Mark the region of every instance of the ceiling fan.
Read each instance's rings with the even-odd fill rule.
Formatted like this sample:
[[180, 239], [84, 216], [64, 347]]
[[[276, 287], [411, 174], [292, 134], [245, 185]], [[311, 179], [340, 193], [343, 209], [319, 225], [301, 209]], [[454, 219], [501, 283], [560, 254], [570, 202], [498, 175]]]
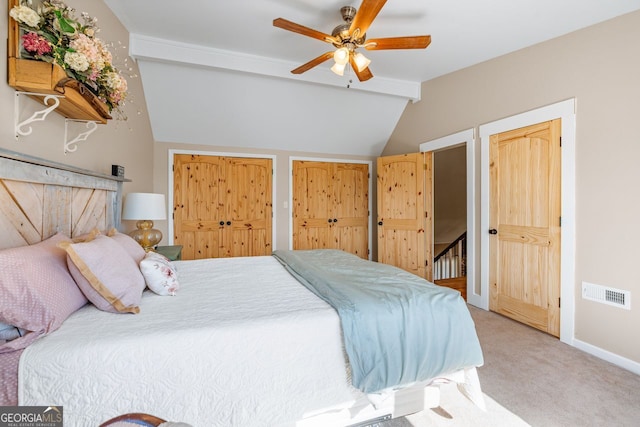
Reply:
[[279, 17], [273, 21], [273, 26], [311, 37], [332, 44], [337, 50], [327, 52], [298, 67], [291, 71], [294, 74], [301, 74], [333, 57], [335, 63], [330, 69], [338, 75], [343, 75], [346, 64], [350, 64], [355, 73], [360, 81], [366, 81], [374, 76], [368, 68], [371, 61], [355, 49], [362, 48], [370, 50], [407, 49], [425, 49], [430, 43], [432, 38], [428, 35], [371, 39], [366, 40], [366, 32], [371, 24], [386, 2], [386, 0], [363, 0], [359, 10], [351, 6], [344, 6], [339, 10], [345, 23], [336, 26], [330, 35], [290, 21]]

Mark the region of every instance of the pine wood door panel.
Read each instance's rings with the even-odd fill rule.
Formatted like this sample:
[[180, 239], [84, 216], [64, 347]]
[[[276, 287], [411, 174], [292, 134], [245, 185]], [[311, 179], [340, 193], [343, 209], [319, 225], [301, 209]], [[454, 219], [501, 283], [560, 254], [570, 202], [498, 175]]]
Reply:
[[333, 248], [335, 244], [331, 242], [332, 231], [330, 227], [333, 216], [333, 202], [330, 194], [332, 183], [331, 164], [326, 162], [293, 161], [293, 193], [292, 197], [293, 203], [293, 249], [320, 249]]
[[272, 251], [270, 245], [265, 243], [270, 241], [271, 233], [264, 228], [255, 230], [250, 228], [246, 228], [242, 229], [235, 229], [232, 236], [231, 249], [232, 254], [236, 257], [245, 256], [270, 255]]
[[367, 164], [306, 161], [293, 161], [293, 249], [340, 249], [367, 259], [369, 254], [368, 241], [369, 214], [368, 199], [369, 168]]
[[335, 220], [332, 225], [336, 247], [359, 256], [364, 259], [368, 259], [368, 227], [369, 219], [368, 192], [369, 172], [367, 164], [337, 163], [333, 165], [333, 214]]
[[272, 251], [271, 233], [272, 221], [272, 164], [271, 159], [254, 158], [225, 158], [225, 170], [226, 190], [225, 203], [226, 209], [224, 250], [228, 256], [247, 256], [270, 255]]
[[174, 244], [183, 246], [182, 258], [186, 260], [219, 257], [224, 256], [221, 250], [222, 246], [222, 233], [224, 229], [219, 223], [222, 219], [225, 207], [222, 188], [224, 172], [224, 162], [220, 157], [199, 155], [179, 154], [174, 156]]
[[401, 155], [381, 157], [377, 161], [378, 215], [378, 262], [394, 265], [428, 280], [432, 280], [432, 269], [429, 261], [432, 257], [432, 153], [414, 153]]
[[490, 136], [490, 227], [498, 232], [490, 238], [490, 309], [554, 335], [559, 336], [560, 254], [560, 167], [561, 163], [560, 134], [560, 119]]
[[194, 259], [241, 256], [269, 255], [272, 251], [272, 159], [244, 158], [183, 154], [174, 156], [174, 242], [183, 246], [182, 259]]

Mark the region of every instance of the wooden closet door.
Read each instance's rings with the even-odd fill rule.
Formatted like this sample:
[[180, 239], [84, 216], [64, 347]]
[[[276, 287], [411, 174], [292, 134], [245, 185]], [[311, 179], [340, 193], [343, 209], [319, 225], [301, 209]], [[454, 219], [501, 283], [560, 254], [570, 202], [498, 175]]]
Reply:
[[432, 153], [415, 153], [378, 158], [377, 165], [378, 261], [398, 267], [432, 281], [432, 238], [433, 231], [432, 204]]
[[364, 259], [368, 259], [369, 254], [368, 243], [368, 225], [369, 219], [368, 192], [369, 172], [368, 164], [337, 163], [333, 165], [334, 169], [332, 191], [333, 209], [332, 238], [337, 243], [335, 247], [354, 254]]
[[292, 209], [293, 221], [293, 249], [340, 249], [367, 259], [369, 254], [368, 229], [369, 218], [368, 201], [368, 187], [369, 173], [367, 164], [305, 161], [293, 161], [293, 205]]
[[193, 259], [212, 258], [225, 256], [223, 241], [224, 225], [220, 225], [225, 215], [224, 161], [221, 157], [200, 155], [178, 154], [174, 156], [174, 244], [183, 246], [182, 259], [188, 260]]
[[331, 240], [331, 226], [333, 222], [332, 179], [332, 163], [324, 162], [294, 161], [292, 174], [293, 184], [292, 205], [293, 225], [293, 249], [320, 249], [333, 248]]
[[225, 158], [225, 181], [226, 185], [225, 200], [225, 230], [223, 244], [223, 250], [226, 257], [270, 255], [272, 254], [272, 160], [261, 158]]
[[195, 259], [241, 256], [270, 255], [272, 250], [272, 159], [248, 158], [229, 158], [217, 156], [195, 155], [187, 155], [174, 156], [174, 243], [183, 246], [182, 259]]

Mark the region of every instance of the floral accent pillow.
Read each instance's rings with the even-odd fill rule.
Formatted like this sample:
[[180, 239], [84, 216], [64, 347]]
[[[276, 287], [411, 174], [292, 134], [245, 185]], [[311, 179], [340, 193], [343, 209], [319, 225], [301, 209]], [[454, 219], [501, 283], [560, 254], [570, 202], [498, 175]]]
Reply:
[[168, 295], [174, 296], [179, 289], [179, 283], [177, 277], [177, 273], [172, 263], [164, 256], [156, 252], [151, 251], [146, 254], [144, 258], [140, 263], [140, 270], [143, 275], [148, 288], [152, 290], [156, 294], [165, 296]]

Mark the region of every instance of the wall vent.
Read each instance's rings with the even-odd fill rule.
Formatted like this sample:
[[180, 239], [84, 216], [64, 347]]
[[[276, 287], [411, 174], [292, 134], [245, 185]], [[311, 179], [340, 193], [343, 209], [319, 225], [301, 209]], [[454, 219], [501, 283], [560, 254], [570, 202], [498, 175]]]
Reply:
[[630, 292], [609, 287], [594, 284], [586, 282], [582, 282], [582, 297], [585, 299], [630, 310]]

